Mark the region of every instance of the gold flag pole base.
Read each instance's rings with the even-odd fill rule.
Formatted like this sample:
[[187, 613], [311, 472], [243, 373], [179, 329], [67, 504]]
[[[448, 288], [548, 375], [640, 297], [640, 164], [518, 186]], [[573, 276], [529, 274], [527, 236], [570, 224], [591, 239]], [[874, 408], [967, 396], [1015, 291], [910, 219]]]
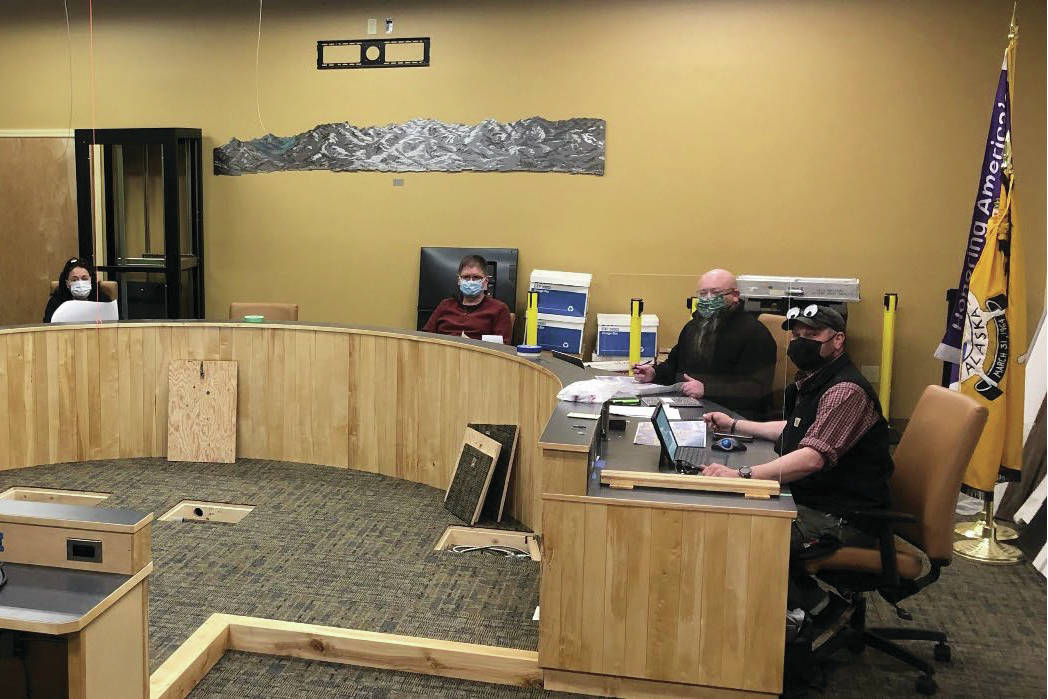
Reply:
[[[983, 519], [975, 524], [978, 534], [976, 538], [967, 538], [955, 542], [953, 546], [954, 552], [960, 557], [971, 560], [990, 564], [1003, 565], [1019, 563], [1023, 560], [1023, 555], [1017, 547], [1009, 544], [1001, 543], [998, 538], [998, 528], [993, 519], [993, 501], [990, 497], [984, 504]], [[963, 532], [957, 531], [963, 536]]]
[[[981, 520], [964, 521], [959, 523], [955, 526], [954, 533], [967, 539], [975, 539], [984, 538], [985, 522]], [[994, 521], [993, 526], [995, 533], [994, 538], [998, 541], [1011, 541], [1018, 538], [1018, 533], [1014, 528]]]

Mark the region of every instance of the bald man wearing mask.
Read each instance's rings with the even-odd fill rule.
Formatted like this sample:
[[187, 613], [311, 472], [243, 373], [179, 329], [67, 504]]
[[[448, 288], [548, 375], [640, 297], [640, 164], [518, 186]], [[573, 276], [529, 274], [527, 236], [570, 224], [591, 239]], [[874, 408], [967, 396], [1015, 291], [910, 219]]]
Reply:
[[682, 330], [666, 361], [656, 367], [641, 364], [634, 367], [636, 381], [668, 385], [681, 382], [683, 394], [695, 398], [706, 398], [748, 418], [764, 419], [772, 414], [772, 388], [776, 359], [776, 343], [766, 327], [751, 314], [743, 310], [734, 274], [722, 269], [711, 269], [699, 279], [697, 291], [697, 310]]

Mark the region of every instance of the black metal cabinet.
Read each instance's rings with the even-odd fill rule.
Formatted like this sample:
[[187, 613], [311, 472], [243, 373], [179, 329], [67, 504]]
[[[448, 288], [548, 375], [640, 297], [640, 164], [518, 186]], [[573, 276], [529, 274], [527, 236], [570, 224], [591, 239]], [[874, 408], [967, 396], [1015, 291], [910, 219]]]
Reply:
[[121, 318], [204, 318], [204, 269], [201, 129], [186, 128], [133, 128], [129, 129], [76, 129], [75, 144], [79, 243], [79, 256], [92, 260], [107, 277], [119, 283]]

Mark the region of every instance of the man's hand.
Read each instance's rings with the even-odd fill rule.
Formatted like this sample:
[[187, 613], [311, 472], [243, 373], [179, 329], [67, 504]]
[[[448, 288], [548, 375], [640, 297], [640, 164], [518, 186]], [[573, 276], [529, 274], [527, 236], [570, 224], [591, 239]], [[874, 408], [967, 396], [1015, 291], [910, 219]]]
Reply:
[[682, 374], [685, 381], [681, 386], [681, 390], [684, 395], [691, 398], [698, 399], [703, 397], [705, 389], [703, 382], [695, 379], [686, 374]]
[[703, 476], [736, 477], [739, 477], [738, 471], [721, 464], [714, 463], [706, 466], [702, 472]]
[[730, 429], [733, 419], [725, 413], [713, 411], [705, 413], [703, 417], [708, 426], [712, 427], [716, 431], [721, 432], [725, 432]]
[[650, 383], [654, 380], [655, 368], [650, 364], [637, 364], [632, 367], [633, 371], [633, 377], [637, 382], [644, 383]]

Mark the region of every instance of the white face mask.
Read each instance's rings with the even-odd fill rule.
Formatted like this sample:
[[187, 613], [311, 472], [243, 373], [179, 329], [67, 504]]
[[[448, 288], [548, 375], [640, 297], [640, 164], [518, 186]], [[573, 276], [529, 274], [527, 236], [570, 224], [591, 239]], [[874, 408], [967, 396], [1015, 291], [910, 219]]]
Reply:
[[78, 280], [70, 283], [69, 286], [72, 296], [79, 299], [85, 299], [90, 295], [91, 289], [91, 282], [87, 280]]

